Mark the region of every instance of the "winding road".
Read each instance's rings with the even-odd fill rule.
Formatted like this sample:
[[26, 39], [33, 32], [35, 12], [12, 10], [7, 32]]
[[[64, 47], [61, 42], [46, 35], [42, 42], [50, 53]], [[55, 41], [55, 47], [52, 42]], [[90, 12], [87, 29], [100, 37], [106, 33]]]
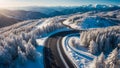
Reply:
[[81, 32], [83, 30], [79, 31], [81, 30], [71, 30], [69, 31], [65, 31], [59, 32], [50, 36], [46, 41], [45, 43], [44, 52], [44, 67], [47, 68], [76, 68], [76, 67], [73, 63], [73, 61], [72, 63], [70, 59], [69, 61], [69, 59], [64, 52], [64, 50], [63, 50], [61, 41], [63, 37], [69, 34], [72, 34]]

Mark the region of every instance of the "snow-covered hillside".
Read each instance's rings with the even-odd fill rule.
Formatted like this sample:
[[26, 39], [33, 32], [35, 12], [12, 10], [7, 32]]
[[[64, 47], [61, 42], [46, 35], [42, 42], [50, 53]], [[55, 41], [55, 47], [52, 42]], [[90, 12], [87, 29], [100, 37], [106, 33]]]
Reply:
[[41, 42], [43, 41], [44, 43], [44, 38], [47, 38], [49, 34], [54, 33], [56, 31], [63, 30], [67, 30], [67, 29], [64, 25], [63, 26], [61, 22], [65, 20], [65, 18], [63, 17], [55, 17], [53, 18], [44, 19], [34, 20], [30, 20], [22, 22], [12, 25], [8, 27], [5, 27], [0, 30], [1, 31], [0, 40], [0, 50], [1, 48], [0, 55], [0, 66], [1, 68], [5, 68], [9, 67], [14, 68], [12, 67], [17, 68], [17, 67], [20, 68], [31, 68], [35, 67], [37, 68], [41, 67], [42, 68], [44, 67], [43, 62], [43, 45], [45, 44]]
[[[77, 40], [74, 36], [74, 41], [71, 37], [69, 41], [68, 39], [68, 43], [67, 45], [74, 47], [74, 50], [72, 52], [72, 48], [69, 48], [70, 52], [69, 50], [68, 56], [70, 53], [70, 57], [72, 54], [72, 59], [74, 59], [80, 67], [83, 66], [87, 65], [88, 68], [93, 66], [93, 68], [99, 68], [102, 66], [102, 68], [119, 68], [120, 59], [119, 56], [119, 52], [118, 50], [120, 46], [120, 21], [120, 10], [116, 10], [114, 11], [102, 11], [104, 12], [98, 11], [92, 11], [88, 12], [71, 14], [69, 15], [59, 16], [48, 18], [39, 19], [33, 20], [29, 20], [17, 23], [13, 25], [6, 27], [0, 29], [0, 68], [34, 68], [32, 67], [38, 68], [42, 68], [44, 67], [43, 54], [44, 43], [49, 36], [55, 33], [66, 30], [72, 30], [72, 29], [76, 30], [80, 30], [84, 29], [87, 30], [81, 33], [80, 32], [80, 36], [81, 37], [77, 36]], [[94, 6], [88, 5], [90, 6], [93, 8], [102, 8], [113, 7], [115, 6], [110, 6], [98, 5]], [[93, 60], [95, 61], [92, 61], [94, 57], [97, 57]], [[82, 8], [85, 7], [89, 7], [87, 6], [83, 6]], [[95, 28], [90, 30], [89, 31], [90, 28]], [[28, 11], [25, 11], [25, 15], [27, 12]], [[73, 8], [69, 10], [71, 10], [75, 7], [71, 7]], [[37, 15], [35, 12], [35, 16]], [[82, 60], [78, 59], [81, 58]], [[31, 17], [31, 12], [30, 15]], [[20, 15], [23, 17], [21, 14]], [[100, 55], [99, 57], [97, 56]], [[110, 53], [111, 51], [111, 55]], [[100, 54], [101, 52], [101, 56]], [[109, 53], [109, 57], [108, 55]], [[106, 58], [107, 56], [107, 60]]]
[[[120, 6], [114, 5], [101, 5], [97, 4], [95, 5], [85, 5], [81, 6], [65, 7], [39, 7], [35, 6], [25, 7], [14, 8], [14, 11], [12, 8], [4, 9], [0, 9], [1, 14], [7, 17], [12, 18], [12, 19], [14, 23], [12, 23], [13, 24], [24, 20], [38, 19], [43, 18], [47, 18], [56, 16], [65, 15], [73, 14], [78, 13], [83, 13], [95, 11], [98, 12], [106, 12], [102, 14], [104, 16], [109, 15], [111, 16], [109, 17], [115, 17], [116, 15], [116, 13], [119, 13]], [[114, 12], [111, 13], [110, 11], [116, 11], [114, 10], [118, 10], [118, 12], [117, 12], [112, 13]], [[5, 24], [8, 22], [6, 19]], [[2, 23], [2, 19], [0, 17], [0, 19]], [[120, 16], [116, 16], [119, 17], [118, 20], [120, 17]], [[7, 24], [7, 25], [11, 25], [11, 24]], [[78, 26], [73, 25], [76, 27]], [[114, 15], [110, 15], [111, 14], [112, 14]], [[107, 12], [109, 13], [106, 13]], [[17, 19], [17, 22], [16, 21]], [[11, 20], [10, 22], [11, 23]]]
[[101, 13], [96, 12], [92, 11], [94, 12], [89, 12], [81, 14], [77, 14], [70, 16], [67, 20], [62, 23], [71, 27], [71, 28], [78, 29], [82, 29], [95, 28], [108, 27], [109, 26], [120, 25], [119, 14], [120, 16], [120, 12], [118, 9], [117, 11], [105, 12], [99, 12]]

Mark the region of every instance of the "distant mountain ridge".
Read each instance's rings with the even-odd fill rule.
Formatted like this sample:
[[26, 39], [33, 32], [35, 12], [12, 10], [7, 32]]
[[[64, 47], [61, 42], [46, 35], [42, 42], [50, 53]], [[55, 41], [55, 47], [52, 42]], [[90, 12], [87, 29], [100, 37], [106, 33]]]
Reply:
[[[56, 7], [58, 6], [54, 7], [45, 7], [33, 6], [25, 7], [15, 8], [13, 9], [19, 10], [32, 11], [36, 12], [40, 12], [48, 15], [57, 11], [57, 12], [66, 14], [70, 13], [82, 12], [93, 11], [95, 10], [100, 11], [111, 11], [115, 10], [120, 9], [120, 5], [108, 5], [94, 4], [96, 5], [89, 4], [89, 5], [75, 6], [66, 6], [68, 7], [64, 6], [60, 6]], [[68, 12], [69, 13], [67, 13], [67, 12]]]
[[1, 20], [0, 22], [2, 25], [0, 27], [4, 27], [6, 25], [3, 25], [3, 23], [7, 25], [7, 26], [10, 25], [11, 25], [20, 21], [35, 19], [47, 18], [57, 16], [63, 15], [67, 15], [76, 13], [80, 13], [78, 12], [83, 13], [93, 11], [95, 11], [95, 13], [102, 12], [107, 12], [116, 10], [120, 10], [120, 6], [118, 5], [101, 5], [98, 4], [94, 5], [86, 5], [80, 6], [64, 7], [38, 7], [32, 6], [34, 7], [28, 7], [14, 8], [14, 10], [10, 9], [1, 9], [0, 12], [0, 17], [1, 15], [0, 20]]
[[56, 16], [63, 15], [71, 14], [80, 12], [85, 13], [83, 12], [95, 11], [99, 12], [106, 11], [111, 11], [120, 9], [120, 6], [118, 5], [102, 5], [98, 4], [94, 5], [89, 4], [91, 5], [76, 6], [70, 7], [37, 7], [39, 6], [35, 7], [36, 6], [30, 7], [24, 7], [14, 8], [14, 10], [4, 10], [4, 12], [3, 13], [12, 17], [14, 17], [18, 19], [24, 20], [35, 19], [45, 18], [52, 17]]
[[21, 20], [27, 20], [34, 19], [38, 19], [43, 18], [48, 16], [44, 14], [43, 13], [30, 11], [20, 10], [0, 10], [2, 14], [10, 17], [13, 18]]

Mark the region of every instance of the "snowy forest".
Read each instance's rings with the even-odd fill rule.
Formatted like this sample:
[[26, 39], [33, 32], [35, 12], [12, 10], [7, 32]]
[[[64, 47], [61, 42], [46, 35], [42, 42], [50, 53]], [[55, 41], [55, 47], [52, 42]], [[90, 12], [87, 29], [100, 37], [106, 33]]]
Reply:
[[[92, 5], [92, 4], [77, 6], [66, 6], [66, 7], [62, 5], [63, 6], [53, 6], [49, 7], [35, 6], [23, 7], [7, 9], [1, 9], [0, 7], [0, 68], [120, 68], [120, 5], [106, 5], [96, 4]], [[34, 2], [33, 0], [31, 3]], [[0, 3], [2, 3], [1, 0]]]
[[[43, 26], [39, 27], [36, 27], [36, 25], [38, 25], [41, 21], [41, 20], [38, 22], [31, 22], [31, 25], [29, 21], [30, 26], [28, 25], [22, 26], [27, 23], [29, 22], [24, 22], [10, 26], [11, 27], [4, 28], [3, 32], [1, 32], [0, 39], [0, 62], [1, 60], [0, 65], [0, 67], [3, 68], [16, 68], [20, 66], [21, 65], [25, 65], [26, 62], [29, 61], [35, 62], [36, 60], [37, 55], [38, 55], [36, 51], [36, 48], [38, 45], [36, 41], [37, 38], [48, 34], [49, 33], [58, 29], [63, 29], [64, 27], [61, 23], [62, 20], [61, 19], [54, 21], [53, 19], [55, 18], [50, 18], [50, 20], [49, 18], [47, 22], [46, 20], [44, 24], [43, 22]], [[10, 31], [8, 30], [11, 29]]]
[[113, 26], [115, 27], [101, 28], [93, 30], [86, 31], [81, 33], [80, 36], [80, 45], [81, 45], [88, 48], [90, 53], [95, 54], [99, 52], [99, 53], [104, 52], [104, 53], [108, 53], [114, 49], [114, 48], [118, 47], [119, 49], [120, 43], [120, 28], [119, 30], [120, 27], [118, 26]]
[[105, 28], [100, 28], [87, 31], [80, 33], [80, 46], [82, 46], [88, 49], [88, 53], [89, 52], [92, 54], [99, 55], [100, 53], [100, 56], [99, 56], [94, 59], [92, 64], [90, 65], [93, 65], [89, 67], [94, 68], [119, 68], [120, 62], [120, 57], [119, 53], [120, 55], [120, 49], [119, 51], [120, 47], [120, 26], [115, 26], [111, 27]]

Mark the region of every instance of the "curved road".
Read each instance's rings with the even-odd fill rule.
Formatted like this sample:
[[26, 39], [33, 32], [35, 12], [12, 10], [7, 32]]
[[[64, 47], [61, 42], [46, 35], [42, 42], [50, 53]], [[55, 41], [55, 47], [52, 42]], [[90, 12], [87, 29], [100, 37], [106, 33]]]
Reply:
[[76, 68], [76, 67], [67, 57], [63, 50], [61, 42], [60, 42], [63, 37], [69, 34], [78, 33], [82, 31], [75, 30], [71, 30], [69, 31], [65, 31], [59, 32], [50, 36], [46, 41], [45, 43], [44, 52], [44, 67], [47, 68]]

